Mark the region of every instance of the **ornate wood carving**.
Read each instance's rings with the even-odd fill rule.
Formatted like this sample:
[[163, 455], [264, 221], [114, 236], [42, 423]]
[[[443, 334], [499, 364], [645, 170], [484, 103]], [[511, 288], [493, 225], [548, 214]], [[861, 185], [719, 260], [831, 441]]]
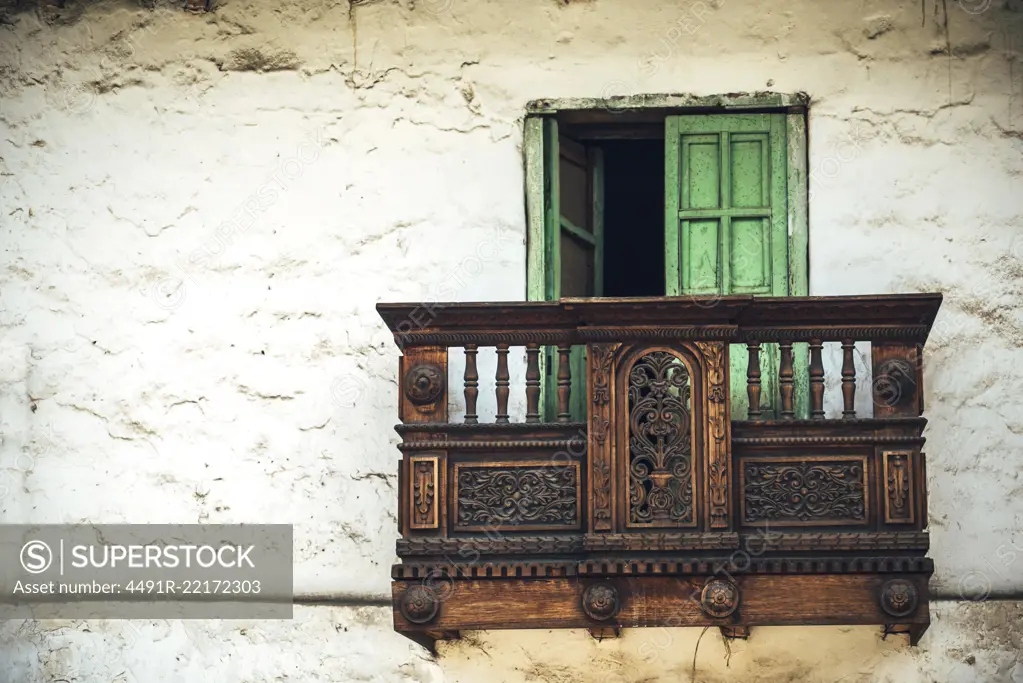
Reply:
[[465, 563], [458, 563], [459, 558], [443, 562], [405, 563], [392, 565], [392, 578], [409, 580], [418, 579], [432, 580], [451, 578], [463, 579], [476, 578], [551, 578], [577, 575], [577, 562], [572, 560], [552, 561], [524, 561], [516, 560], [489, 562], [474, 561]]
[[911, 433], [919, 435], [927, 422], [925, 418], [915, 417], [896, 420], [869, 418], [858, 418], [850, 420], [830, 420], [823, 423], [814, 419], [801, 419], [789, 421], [765, 421], [759, 422], [737, 421], [743, 434], [775, 432], [791, 436], [812, 435], [871, 434], [882, 435], [888, 433], [892, 434]]
[[728, 390], [726, 383], [727, 363], [725, 357], [726, 346], [722, 343], [706, 342], [696, 342], [696, 345], [700, 350], [704, 357], [708, 375], [708, 400], [714, 404], [723, 404], [728, 402]]
[[780, 415], [782, 419], [789, 420], [795, 418], [794, 407], [794, 400], [793, 350], [791, 341], [781, 341], [779, 345], [780, 354], [779, 373], [779, 390], [781, 402]]
[[523, 345], [527, 343], [548, 344], [559, 344], [567, 341], [583, 343], [587, 342], [702, 339], [731, 339], [735, 341], [808, 341], [817, 340], [838, 341], [847, 338], [889, 340], [916, 342], [926, 340], [930, 327], [925, 325], [862, 327], [841, 326], [806, 328], [762, 327], [740, 331], [734, 326], [701, 327], [660, 325], [647, 327], [637, 326], [604, 328], [584, 327], [576, 330], [550, 331], [522, 331], [518, 330], [496, 331], [437, 332], [429, 331], [394, 334], [395, 343], [401, 348], [428, 345], [460, 346], [469, 343], [489, 345], [506, 342], [512, 345]]
[[406, 348], [424, 345], [463, 346], [472, 343], [482, 346], [492, 346], [498, 343], [508, 343], [512, 345], [523, 345], [529, 343], [535, 343], [544, 345], [561, 343], [574, 336], [574, 331], [569, 329], [561, 330], [543, 330], [527, 331], [512, 329], [500, 329], [489, 331], [436, 332], [430, 331], [404, 333], [394, 332], [395, 343], [401, 348]]
[[610, 400], [610, 381], [613, 352], [618, 344], [611, 345], [601, 344], [590, 346], [589, 352], [591, 360], [592, 391], [592, 400], [595, 405], [600, 406], [607, 405]]
[[538, 423], [540, 419], [540, 409], [539, 405], [540, 393], [540, 378], [539, 361], [540, 349], [538, 344], [532, 343], [526, 345], [527, 366], [526, 371], [526, 397], [527, 401], [526, 418], [526, 423]]
[[591, 552], [630, 552], [710, 550], [733, 550], [739, 548], [738, 534], [730, 532], [701, 533], [697, 532], [667, 533], [631, 532], [618, 534], [592, 534], [585, 537], [584, 549]]
[[760, 343], [756, 341], [747, 342], [748, 355], [747, 378], [748, 410], [748, 420], [758, 420], [762, 417], [761, 402], [761, 376]]
[[925, 339], [930, 327], [923, 325], [889, 326], [866, 327], [837, 325], [833, 327], [818, 327], [800, 328], [776, 326], [772, 327], [760, 327], [743, 331], [739, 337], [745, 340], [751, 339], [766, 342], [786, 340], [793, 341], [839, 341], [850, 338], [869, 340], [877, 339], [912, 340]]
[[904, 454], [886, 454], [888, 495], [888, 500], [890, 504], [890, 508], [897, 511], [906, 509], [910, 493], [908, 470], [908, 457]]
[[832, 524], [863, 524], [867, 522], [868, 498], [866, 457], [833, 456], [808, 458], [788, 457], [742, 460], [743, 486], [742, 490], [743, 524], [778, 526]]
[[864, 340], [888, 340], [918, 343], [926, 340], [930, 327], [925, 325], [862, 327], [845, 326], [800, 328], [762, 327], [740, 330], [734, 326], [704, 327], [684, 327], [661, 325], [646, 327], [635, 326], [616, 328], [597, 328], [585, 327], [555, 331], [542, 330], [528, 331], [517, 330], [446, 332], [427, 331], [403, 333], [397, 332], [393, 335], [396, 345], [400, 348], [429, 345], [459, 346], [471, 343], [490, 345], [506, 342], [512, 345], [523, 345], [527, 343], [550, 344], [585, 342], [701, 339], [730, 339], [743, 342], [752, 340], [764, 343], [786, 340], [791, 341], [838, 341], [848, 338]]
[[497, 404], [495, 422], [499, 424], [505, 424], [509, 422], [508, 403], [510, 392], [510, 380], [508, 364], [509, 346], [506, 342], [496, 346], [497, 365], [495, 383], [496, 387], [495, 391]]
[[476, 555], [543, 555], [577, 553], [584, 551], [583, 536], [508, 536], [461, 538], [419, 537], [398, 539], [396, 546], [397, 556], [404, 557], [453, 555], [459, 557], [472, 557]]
[[879, 418], [898, 417], [914, 417], [923, 413], [922, 373], [923, 359], [922, 345], [893, 342], [878, 342], [871, 345], [873, 372], [872, 394], [874, 415]]
[[[749, 627], [758, 624], [869, 623], [905, 625], [915, 642], [929, 623], [927, 585], [934, 563], [927, 558], [926, 491], [919, 356], [941, 297], [920, 295], [907, 297], [777, 298], [730, 296], [711, 300], [563, 300], [555, 302], [438, 305], [430, 309], [384, 305], [379, 309], [403, 349], [398, 390], [402, 458], [398, 484], [401, 563], [391, 568], [395, 628], [429, 647], [437, 638], [471, 628], [608, 628], [669, 625]], [[729, 350], [748, 341], [750, 420], [730, 420]], [[497, 346], [496, 421], [478, 425], [478, 346]], [[447, 345], [465, 346], [465, 421], [447, 423]], [[855, 419], [855, 343], [872, 342], [874, 418]], [[826, 378], [842, 388], [843, 420], [824, 420], [823, 343], [842, 343], [841, 377]], [[510, 423], [510, 348], [525, 345], [525, 422]], [[763, 343], [779, 345], [777, 419], [758, 412], [771, 363], [758, 370]], [[792, 349], [796, 341], [809, 341], [811, 419], [796, 419], [798, 369]], [[574, 347], [587, 343], [586, 387], [578, 385], [588, 412], [584, 421], [569, 422]], [[542, 345], [558, 346], [552, 368], [557, 422], [541, 422]], [[812, 594], [814, 605], [790, 597]]]
[[642, 576], [646, 575], [685, 576], [713, 574], [719, 572], [738, 573], [753, 566], [748, 562], [741, 567], [726, 559], [667, 559], [604, 557], [584, 560], [578, 564], [576, 571], [579, 576], [595, 577], [600, 576]]
[[558, 345], [558, 352], [557, 390], [558, 400], [558, 422], [569, 422], [571, 418], [570, 408], [571, 382], [571, 367], [570, 363], [571, 355], [571, 345]]
[[527, 462], [469, 463], [456, 463], [454, 467], [455, 488], [453, 493], [455, 527], [460, 530], [551, 529], [574, 529], [579, 527], [579, 463], [573, 462], [555, 465], [544, 461]]
[[447, 422], [447, 393], [446, 381], [448, 354], [447, 347], [416, 347], [407, 349], [401, 359], [399, 374], [399, 416], [404, 424], [416, 423]]
[[405, 376], [404, 384], [406, 395], [409, 401], [417, 405], [429, 404], [435, 402], [444, 391], [445, 379], [442, 368], [435, 364], [420, 364], [412, 367]]
[[557, 435], [561, 437], [571, 436], [586, 428], [586, 422], [554, 423], [531, 424], [514, 422], [506, 424], [484, 423], [475, 424], [434, 422], [430, 423], [401, 424], [394, 427], [397, 433], [404, 436], [422, 434], [436, 434], [457, 433], [459, 437], [468, 437], [485, 434], [490, 438], [495, 433], [512, 436], [513, 438], [526, 437], [530, 438], [537, 435]]
[[477, 367], [477, 358], [478, 350], [476, 344], [467, 344], [464, 349], [465, 357], [464, 384], [464, 394], [466, 405], [464, 420], [466, 424], [478, 424], [477, 406], [479, 377]]
[[671, 527], [695, 525], [694, 481], [690, 373], [684, 362], [678, 356], [666, 351], [651, 351], [636, 360], [629, 370], [627, 403], [628, 411], [628, 486], [627, 527]]
[[744, 536], [741, 546], [754, 550], [767, 552], [788, 551], [896, 551], [910, 550], [925, 551], [929, 548], [929, 533], [920, 531], [914, 532], [856, 532], [834, 533], [778, 533], [770, 532], [760, 536]]
[[[806, 573], [827, 574], [850, 573], [901, 573], [920, 572], [929, 573], [933, 571], [933, 560], [925, 557], [883, 556], [881, 557], [849, 557], [816, 559], [812, 558], [759, 558], [752, 560], [744, 571], [756, 573], [780, 573], [787, 574]], [[741, 573], [743, 569], [736, 568]]]
[[440, 609], [440, 601], [435, 591], [430, 587], [423, 585], [412, 585], [405, 590], [399, 603], [399, 608], [402, 616], [410, 622], [417, 624], [423, 624], [428, 623], [436, 617]]
[[730, 506], [729, 484], [730, 480], [730, 430], [731, 424], [727, 382], [727, 357], [725, 344], [720, 342], [695, 342], [703, 357], [706, 369], [707, 399], [705, 406], [705, 421], [707, 432], [707, 473], [708, 506], [711, 529], [729, 528]]
[[915, 370], [910, 362], [901, 358], [890, 358], [878, 364], [873, 384], [874, 403], [887, 407], [910, 405], [913, 401], [916, 387]]
[[912, 463], [913, 457], [913, 451], [885, 451], [882, 455], [882, 462], [884, 473], [884, 511], [886, 523], [911, 523], [915, 522], [914, 508]]
[[588, 341], [615, 341], [619, 342], [649, 340], [730, 339], [736, 335], [737, 330], [736, 326], [635, 326], [600, 328], [596, 327], [588, 327], [578, 330], [581, 339]]
[[[594, 530], [610, 530], [612, 523], [611, 493], [612, 479], [611, 467], [608, 457], [593, 461], [592, 472], [593, 480], [592, 484], [594, 499], [593, 509], [594, 519]], [[603, 452], [607, 453], [603, 448], [606, 441], [608, 422], [595, 416], [594, 420], [598, 423], [593, 428], [597, 431], [594, 437]]]
[[618, 345], [597, 344], [588, 346], [589, 379], [592, 402], [590, 409], [590, 442], [589, 446], [592, 529], [599, 531], [607, 531], [612, 529], [613, 522], [612, 501], [613, 478], [612, 449], [610, 437], [611, 415], [611, 385], [613, 354]]
[[746, 574], [819, 574], [868, 573], [928, 573], [933, 571], [933, 561], [923, 557], [875, 557], [867, 558], [851, 557], [818, 559], [810, 558], [763, 558], [733, 553], [725, 557], [705, 559], [621, 558], [617, 557], [588, 559], [579, 563], [575, 573], [581, 576], [661, 575]]
[[679, 576], [763, 574], [810, 574], [827, 575], [857, 573], [892, 574], [929, 573], [933, 572], [933, 559], [922, 557], [888, 556], [882, 557], [796, 558], [770, 558], [730, 555], [719, 558], [688, 558], [684, 559], [601, 557], [583, 560], [513, 560], [481, 561], [457, 557], [441, 561], [408, 561], [392, 566], [392, 579], [421, 580], [492, 578], [549, 578], [579, 576], [585, 577], [640, 576]]
[[412, 473], [411, 480], [411, 519], [410, 528], [415, 529], [435, 529], [439, 527], [439, 506], [437, 501], [438, 477], [438, 456], [411, 456], [410, 463]]
[[904, 579], [893, 579], [886, 582], [882, 587], [880, 593], [880, 603], [885, 612], [894, 617], [901, 618], [912, 614], [916, 609], [919, 601], [918, 592], [913, 583]]
[[727, 580], [714, 578], [708, 581], [701, 592], [700, 603], [701, 609], [709, 616], [713, 618], [724, 618], [733, 614], [739, 606], [739, 589], [735, 584]]
[[594, 415], [591, 424], [591, 428], [593, 432], [593, 436], [594, 440], [598, 446], [602, 446], [606, 443], [609, 431], [609, 420], [603, 419], [598, 415]]
[[823, 344], [820, 338], [814, 338], [809, 342], [810, 358], [809, 371], [811, 418], [822, 419], [826, 416], [823, 409], [824, 387], [824, 372], [822, 358], [822, 350]]
[[856, 377], [854, 358], [854, 351], [855, 345], [853, 339], [845, 339], [841, 342], [843, 353], [843, 362], [841, 374], [842, 378], [843, 410], [843, 418], [849, 419], [854, 418], [856, 414], [855, 407], [855, 399]]
[[484, 450], [494, 449], [510, 450], [535, 449], [552, 450], [567, 449], [578, 449], [578, 440], [550, 439], [518, 439], [496, 440], [461, 440], [435, 440], [409, 441], [398, 444], [398, 448], [403, 451], [447, 449]]
[[618, 612], [620, 603], [617, 589], [609, 583], [596, 583], [587, 587], [582, 596], [582, 607], [587, 616], [596, 621], [606, 621], [615, 617]]
[[864, 435], [825, 435], [821, 436], [795, 436], [773, 437], [733, 437], [732, 441], [733, 445], [752, 446], [795, 445], [804, 446], [872, 444], [922, 444], [924, 439], [918, 436], [908, 435], [876, 436]]

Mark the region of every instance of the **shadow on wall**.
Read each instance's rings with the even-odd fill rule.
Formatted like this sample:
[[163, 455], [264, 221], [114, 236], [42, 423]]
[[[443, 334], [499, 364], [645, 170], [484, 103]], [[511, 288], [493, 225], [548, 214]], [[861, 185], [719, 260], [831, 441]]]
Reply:
[[[748, 640], [724, 640], [718, 628], [640, 628], [623, 630], [621, 638], [597, 641], [583, 630], [465, 632], [459, 641], [439, 642], [437, 665], [444, 673], [443, 681], [522, 683], [737, 683], [742, 682], [785, 683], [911, 683], [995, 681], [1023, 682], [1023, 658], [1020, 647], [1023, 630], [1023, 605], [1003, 602], [937, 603], [931, 629], [918, 647], [909, 648], [907, 636], [885, 636], [874, 626], [754, 627]], [[1003, 624], [998, 638], [985, 637], [993, 633], [992, 621]]]
[[821, 681], [860, 681], [884, 656], [909, 647], [904, 636], [891, 636], [883, 641], [876, 627], [755, 627], [749, 640], [725, 640], [717, 627], [703, 628], [649, 628], [624, 629], [620, 638], [598, 641], [582, 630], [466, 632], [460, 641], [440, 642], [438, 664], [452, 681], [500, 681], [504, 683], [663, 683], [760, 681], [778, 683]]

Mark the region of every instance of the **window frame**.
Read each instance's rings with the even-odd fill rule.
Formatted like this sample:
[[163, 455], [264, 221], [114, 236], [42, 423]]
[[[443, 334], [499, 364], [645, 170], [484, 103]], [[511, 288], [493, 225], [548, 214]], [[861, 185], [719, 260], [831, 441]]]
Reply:
[[[551, 181], [546, 172], [546, 158], [556, 141], [551, 139], [550, 126], [544, 122], [565, 113], [590, 112], [612, 125], [631, 114], [649, 120], [670, 115], [758, 113], [785, 114], [787, 182], [787, 284], [788, 296], [808, 296], [810, 263], [808, 213], [809, 182], [808, 173], [809, 143], [807, 127], [809, 98], [806, 94], [753, 93], [743, 94], [703, 96], [681, 95], [638, 95], [609, 98], [577, 98], [536, 100], [528, 104], [523, 126], [523, 153], [525, 164], [525, 200], [527, 231], [526, 301], [547, 301], [548, 281], [558, 272], [548, 248], [547, 227], [550, 222], [545, 190]], [[797, 416], [807, 416], [808, 410], [808, 380], [801, 371], [796, 378]], [[547, 376], [547, 357], [541, 356], [541, 376]], [[802, 356], [804, 349], [797, 347], [797, 357]]]

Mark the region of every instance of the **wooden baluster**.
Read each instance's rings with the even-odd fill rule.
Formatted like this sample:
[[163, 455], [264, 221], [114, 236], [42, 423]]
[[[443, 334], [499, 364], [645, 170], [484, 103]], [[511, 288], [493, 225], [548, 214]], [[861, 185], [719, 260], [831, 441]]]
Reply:
[[747, 377], [748, 409], [748, 420], [760, 420], [762, 413], [760, 401], [761, 389], [760, 342], [747, 342], [749, 358], [748, 363]]
[[509, 423], [508, 406], [510, 387], [508, 363], [509, 344], [499, 344], [496, 346], [497, 360], [496, 383], [496, 394], [497, 402], [496, 423], [502, 424]]
[[842, 380], [842, 390], [844, 402], [843, 418], [848, 419], [855, 418], [856, 414], [854, 402], [855, 396], [856, 375], [854, 363], [854, 349], [855, 341], [851, 339], [845, 339], [841, 341], [843, 353]]
[[823, 419], [825, 415], [823, 408], [824, 386], [824, 372], [821, 353], [823, 344], [820, 339], [814, 339], [809, 342], [810, 356], [810, 364], [809, 369], [811, 400], [811, 418], [816, 419]]
[[569, 402], [571, 390], [571, 374], [570, 363], [571, 345], [558, 345], [559, 362], [557, 375], [558, 411], [558, 422], [569, 422], [571, 417], [570, 413]]
[[477, 411], [478, 383], [477, 358], [478, 348], [476, 344], [466, 344], [464, 348], [465, 358], [464, 383], [464, 392], [466, 407], [464, 422], [468, 424], [478, 424], [478, 418]]
[[794, 419], [793, 397], [794, 387], [793, 364], [793, 350], [791, 341], [779, 341], [780, 354], [779, 377], [779, 385], [781, 404], [781, 419]]
[[526, 397], [527, 405], [525, 422], [530, 423], [536, 423], [540, 421], [539, 405], [540, 387], [539, 355], [540, 351], [539, 345], [535, 343], [526, 344], [527, 365], [526, 372]]

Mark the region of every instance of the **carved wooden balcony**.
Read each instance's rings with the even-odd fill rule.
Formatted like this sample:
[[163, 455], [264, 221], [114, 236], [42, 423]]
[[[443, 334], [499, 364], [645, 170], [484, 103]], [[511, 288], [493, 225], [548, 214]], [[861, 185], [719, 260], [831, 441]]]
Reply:
[[922, 371], [922, 350], [942, 297], [937, 294], [850, 297], [585, 299], [538, 303], [380, 304], [378, 310], [402, 351], [399, 373], [399, 558], [392, 571], [395, 630], [429, 647], [463, 629], [584, 628], [609, 636], [624, 627], [718, 625], [734, 636], [758, 625], [875, 624], [917, 642], [929, 624], [928, 579], [934, 569], [928, 550]]

